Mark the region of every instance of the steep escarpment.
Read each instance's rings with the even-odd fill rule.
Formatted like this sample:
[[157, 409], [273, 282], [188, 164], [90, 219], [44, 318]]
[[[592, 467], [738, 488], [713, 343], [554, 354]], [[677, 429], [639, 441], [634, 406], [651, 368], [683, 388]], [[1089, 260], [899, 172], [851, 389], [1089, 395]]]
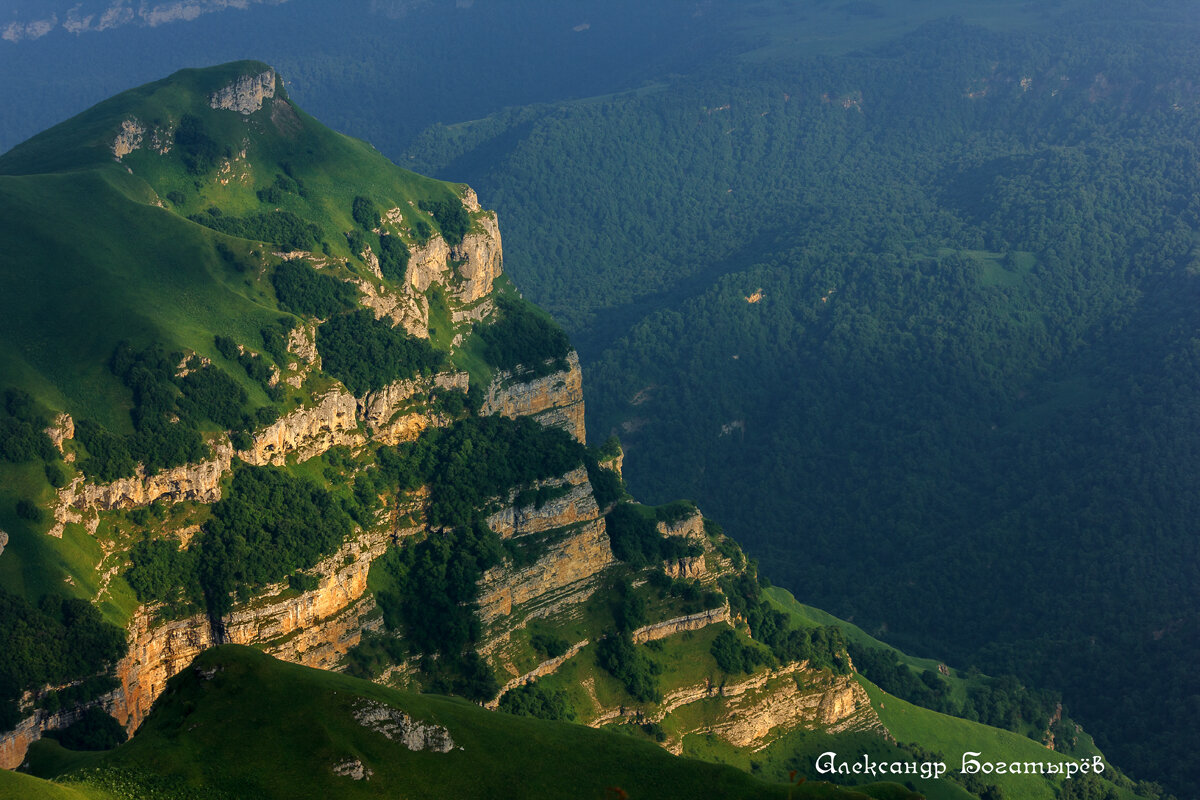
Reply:
[[507, 416], [531, 416], [544, 424], [560, 427], [582, 442], [585, 436], [582, 383], [577, 352], [572, 351], [566, 358], [565, 368], [542, 377], [524, 378], [521, 372], [500, 371], [489, 388], [482, 413], [498, 413]]
[[[799, 726], [872, 727], [847, 674], [841, 639], [771, 619], [742, 552], [688, 502], [650, 509], [633, 502], [623, 488], [619, 445], [586, 446], [580, 360], [557, 324], [522, 300], [505, 277], [498, 221], [469, 188], [411, 175], [293, 110], [281, 79], [268, 66], [246, 61], [211, 71], [189, 71], [93, 109], [46, 141], [32, 141], [0, 159], [0, 200], [22, 170], [74, 170], [53, 188], [65, 207], [79, 207], [83, 185], [126, 217], [121, 240], [87, 215], [74, 215], [89, 251], [30, 255], [66, 284], [90, 276], [96, 323], [87, 333], [63, 325], [56, 348], [26, 348], [30, 371], [55, 390], [37, 395], [37, 380], [4, 397], [5, 424], [29, 438], [18, 479], [0, 492], [21, 513], [0, 544], [33, 600], [66, 594], [93, 604], [125, 633], [126, 655], [75, 669], [65, 713], [55, 713], [63, 687], [28, 674], [12, 702], [21, 718], [0, 740], [2, 765], [17, 766], [32, 740], [86, 706], [98, 706], [134, 732], [171, 681], [206, 651], [222, 644], [248, 645], [287, 661], [517, 710], [544, 686], [562, 686], [576, 720], [597, 726], [638, 719], [673, 720], [672, 750], [690, 733], [709, 732], [736, 747], [757, 747]], [[0, 312], [25, 285], [18, 276], [2, 274]], [[128, 286], [155, 287], [156, 306], [147, 310]], [[145, 237], [165, 267], [139, 272], [152, 254], [136, 251]], [[75, 353], [72, 363], [50, 360], [50, 351]], [[0, 345], [14, 338], [0, 314]], [[186, 286], [161, 285], [166, 272]], [[36, 230], [43, 217], [19, 218]]]

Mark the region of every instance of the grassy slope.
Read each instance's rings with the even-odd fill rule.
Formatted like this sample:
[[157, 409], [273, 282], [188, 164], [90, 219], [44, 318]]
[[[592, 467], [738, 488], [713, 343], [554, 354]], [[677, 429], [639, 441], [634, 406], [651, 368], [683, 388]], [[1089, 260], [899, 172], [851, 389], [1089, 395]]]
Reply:
[[[978, 751], [992, 761], [1067, 761], [1067, 756], [1047, 749], [1039, 743], [1019, 734], [947, 715], [917, 706], [888, 694], [860, 676], [859, 681], [867, 691], [876, 710], [888, 731], [900, 742], [917, 744], [927, 749], [943, 753], [951, 769], [959, 767], [964, 751]], [[853, 625], [823, 611], [801, 603], [788, 591], [776, 586], [765, 591], [771, 599], [802, 625], [836, 625], [848, 640], [864, 646], [894, 649]], [[1055, 797], [1054, 793], [1045, 780], [1037, 777], [992, 776], [985, 782], [996, 783], [1008, 796], [1010, 791], [1021, 797]], [[917, 672], [936, 668], [939, 662], [933, 659], [915, 657], [896, 650], [899, 660]], [[956, 697], [964, 697], [969, 681], [952, 668], [947, 680], [953, 688]], [[1100, 753], [1089, 736], [1083, 735], [1077, 757], [1089, 757]]]
[[[951, 717], [916, 706], [886, 693], [860, 676], [859, 680], [870, 697], [885, 726], [900, 742], [915, 743], [944, 755], [949, 769], [956, 770], [961, 766], [964, 752], [980, 752], [979, 761], [1002, 762], [1038, 762], [1053, 763], [1071, 760], [1067, 756], [1050, 750], [1023, 736], [966, 720]], [[1058, 795], [1055, 786], [1060, 780], [1037, 776], [993, 774], [989, 776], [980, 775], [986, 782], [998, 785], [1006, 796], [1051, 800]], [[1134, 797], [1130, 793], [1117, 789], [1120, 797]]]
[[[59, 777], [80, 791], [73, 797], [104, 798], [95, 786], [168, 785], [178, 791], [155, 794], [167, 798], [203, 789], [207, 796], [274, 798], [443, 797], [604, 797], [608, 787], [620, 787], [631, 797], [788, 797], [788, 787], [764, 783], [732, 768], [675, 758], [652, 744], [588, 728], [488, 712], [465, 702], [441, 697], [402, 693], [349, 677], [278, 662], [251, 649], [228, 646], [205, 652], [195, 666], [219, 671], [208, 681], [190, 669], [176, 677], [135, 739], [107, 755], [83, 771]], [[456, 745], [450, 753], [414, 752], [356, 723], [351, 712], [361, 698], [370, 698], [404, 710], [414, 718], [447, 727]], [[345, 759], [357, 759], [375, 772], [367, 782], [334, 775], [331, 766]], [[21, 796], [27, 778], [0, 774], [0, 798]], [[861, 797], [816, 784], [796, 792], [794, 797]], [[878, 796], [902, 796], [889, 786]], [[56, 797], [44, 783], [45, 797]]]

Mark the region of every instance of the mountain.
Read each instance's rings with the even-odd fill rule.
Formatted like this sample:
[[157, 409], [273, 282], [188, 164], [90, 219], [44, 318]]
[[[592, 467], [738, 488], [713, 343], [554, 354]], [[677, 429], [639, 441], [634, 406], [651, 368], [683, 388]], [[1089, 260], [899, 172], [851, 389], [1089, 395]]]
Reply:
[[[0, 339], [4, 437], [0, 475], [0, 729], [0, 766], [26, 766], [59, 784], [0, 774], [0, 792], [90, 795], [297, 792], [418, 792], [392, 765], [399, 751], [365, 731], [355, 709], [408, 741], [466, 744], [548, 742], [526, 751], [503, 750], [473, 764], [498, 775], [472, 784], [459, 756], [415, 767], [426, 792], [493, 795], [499, 779], [570, 794], [599, 791], [552, 740], [613, 753], [594, 762], [602, 777], [666, 797], [729, 780], [730, 792], [834, 796], [815, 761], [827, 749], [908, 763], [956, 757], [978, 735], [1002, 760], [1044, 762], [1053, 774], [939, 778], [904, 772], [906, 783], [859, 787], [873, 797], [994, 795], [999, 791], [1046, 799], [1079, 785], [1127, 797], [1137, 788], [1109, 766], [1104, 784], [1062, 783], [1062, 766], [1102, 759], [1089, 740], [1054, 736], [1062, 715], [1016, 683], [997, 693], [985, 677], [903, 659], [843, 625], [765, 591], [742, 549], [689, 501], [643, 506], [624, 491], [620, 442], [585, 446], [580, 361], [561, 328], [519, 294], [503, 273], [499, 224], [470, 188], [400, 170], [368, 145], [329, 130], [294, 105], [274, 69], [257, 61], [178, 73], [116, 96], [0, 156]], [[905, 706], [855, 671], [847, 640], [897, 694], [931, 693], [958, 714], [981, 697], [1013, 720], [1002, 731]], [[774, 787], [733, 772], [672, 760], [628, 737], [708, 761], [738, 763]], [[47, 734], [74, 748], [109, 747], [138, 732], [107, 756], [74, 756], [38, 739]], [[266, 656], [385, 683], [403, 693], [274, 662]], [[518, 719], [532, 716], [609, 728], [599, 733]], [[506, 714], [412, 693], [454, 694]], [[813, 783], [786, 787], [799, 763]], [[869, 783], [872, 776], [837, 773], [838, 783]]]

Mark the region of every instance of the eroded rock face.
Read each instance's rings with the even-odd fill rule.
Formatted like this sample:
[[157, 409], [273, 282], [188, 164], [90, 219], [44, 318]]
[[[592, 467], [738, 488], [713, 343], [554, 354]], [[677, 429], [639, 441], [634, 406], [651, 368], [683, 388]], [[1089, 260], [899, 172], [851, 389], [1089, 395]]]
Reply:
[[[265, 588], [259, 592], [260, 600], [252, 608], [235, 610], [223, 619], [226, 641], [231, 643], [265, 645], [266, 651], [287, 660], [312, 666], [305, 654], [317, 642], [326, 640], [337, 641], [338, 636], [326, 637], [321, 628], [324, 621], [333, 619], [365, 595], [367, 587], [367, 576], [372, 562], [384, 553], [393, 540], [391, 533], [376, 531], [347, 542], [336, 552], [319, 563], [311, 572], [318, 576], [318, 588], [295, 597], [272, 602], [272, 597], [280, 595], [288, 588], [286, 582]], [[310, 634], [307, 642], [297, 643], [293, 635], [299, 630]], [[284, 645], [272, 646], [273, 641], [293, 637]], [[284, 647], [288, 656], [281, 655], [274, 647]]]
[[214, 109], [235, 111], [244, 115], [248, 115], [261, 109], [266, 100], [275, 97], [276, 77], [274, 70], [269, 69], [257, 75], [242, 75], [232, 83], [212, 94], [209, 99], [210, 107]]
[[656, 525], [658, 532], [664, 536], [670, 536], [683, 537], [691, 541], [703, 542], [705, 538], [702, 514], [697, 510], [690, 515], [675, 522], [660, 521]]
[[432, 379], [422, 378], [397, 381], [377, 391], [368, 393], [360, 402], [361, 416], [370, 431], [375, 432], [387, 425], [393, 418], [413, 398], [434, 388], [446, 391], [457, 391], [466, 393], [469, 385], [469, 375], [464, 372], [449, 372], [435, 374]]
[[343, 777], [348, 777], [354, 780], [368, 780], [375, 773], [364, 765], [359, 759], [346, 759], [335, 765], [332, 770], [334, 774]]
[[451, 251], [449, 246], [439, 233], [435, 232], [425, 244], [411, 246], [407, 273], [408, 284], [415, 293], [422, 294], [435, 283], [444, 285], [449, 283], [449, 263]]
[[590, 640], [584, 639], [573, 644], [560, 656], [548, 659], [540, 663], [532, 670], [506, 682], [495, 699], [485, 703], [486, 707], [495, 710], [504, 694], [513, 689], [531, 682], [541, 677], [554, 673], [561, 665], [575, 656], [585, 647], [590, 644]]
[[490, 516], [486, 521], [490, 528], [503, 538], [539, 533], [585, 521], [595, 520], [600, 514], [588, 481], [586, 469], [581, 467], [561, 477], [541, 482], [534, 488], [549, 487], [567, 487], [564, 495], [544, 503], [541, 508], [531, 505], [517, 507], [512, 501], [504, 508]]
[[[717, 685], [710, 683], [684, 688], [668, 693], [649, 721], [658, 723], [676, 710], [695, 703], [706, 702], [705, 722], [694, 728], [679, 731], [679, 738], [668, 741], [663, 746], [677, 754], [682, 753], [682, 737], [691, 733], [713, 733], [736, 747], [760, 750], [795, 729], [822, 729], [832, 733], [851, 731], [885, 731], [865, 692], [852, 676], [839, 676], [809, 668], [805, 661], [758, 673], [742, 681]], [[589, 725], [597, 727], [636, 713], [629, 709], [606, 709], [597, 707]]]
[[573, 350], [566, 356], [567, 368], [544, 377], [522, 381], [520, 374], [499, 371], [488, 390], [481, 414], [501, 414], [508, 417], [530, 416], [544, 425], [563, 428], [580, 442], [585, 442], [584, 414], [581, 372], [577, 353]]
[[207, 503], [215, 502], [221, 498], [220, 481], [223, 474], [231, 468], [232, 450], [226, 443], [218, 443], [213, 458], [196, 464], [189, 464], [165, 470], [154, 475], [147, 475], [140, 464], [134, 476], [120, 479], [107, 484], [87, 484], [78, 476], [71, 484], [58, 490], [58, 502], [52, 512], [56, 521], [49, 534], [61, 538], [65, 524], [81, 522], [83, 518], [82, 512], [93, 510], [109, 510], [147, 505], [161, 499], [169, 503], [192, 501]]
[[137, 119], [132, 117], [122, 121], [120, 129], [116, 135], [111, 146], [111, 150], [116, 160], [120, 160], [125, 156], [139, 148], [142, 144], [146, 130], [145, 125]]
[[642, 643], [662, 639], [680, 632], [698, 630], [713, 624], [730, 621], [730, 610], [727, 603], [720, 607], [655, 623], [639, 628], [632, 632], [631, 637], [635, 643]]
[[235, 610], [222, 621], [224, 636], [220, 642], [210, 619], [203, 614], [164, 623], [156, 621], [152, 610], [141, 608], [129, 625], [129, 652], [116, 669], [121, 686], [103, 701], [114, 717], [132, 731], [142, 721], [169, 678], [188, 666], [203, 650], [221, 643], [254, 644], [277, 658], [318, 668], [333, 668], [371, 625], [366, 619], [375, 608], [373, 596], [366, 594], [366, 582], [371, 563], [386, 551], [394, 537], [388, 531], [360, 534], [311, 570], [320, 579], [317, 589], [296, 596], [276, 599], [287, 587], [286, 582], [265, 588], [253, 608]]
[[[485, 627], [513, 614], [514, 609], [521, 609], [525, 618], [550, 615], [564, 605], [582, 602], [594, 592], [601, 572], [615, 562], [603, 519], [595, 519], [566, 529], [561, 537], [552, 539], [534, 564], [521, 568], [506, 565], [491, 569], [484, 573], [479, 585], [479, 616]], [[491, 649], [486, 643], [479, 648], [481, 652]]]
[[494, 281], [502, 273], [502, 244], [497, 219], [494, 212], [487, 212], [476, 217], [475, 224], [481, 228], [467, 233], [460, 244], [450, 250], [452, 260], [461, 263], [457, 270], [461, 282], [452, 289], [451, 296], [461, 303], [470, 304], [479, 301], [491, 292]]
[[383, 735], [390, 740], [398, 741], [411, 751], [429, 751], [441, 753], [450, 752], [456, 746], [449, 732], [445, 727], [431, 723], [426, 723], [414, 719], [402, 711], [374, 700], [359, 700], [353, 712], [355, 720], [361, 725]]
[[39, 710], [20, 722], [16, 728], [0, 736], [0, 769], [15, 770], [23, 761], [30, 745], [41, 738], [43, 731], [68, 726], [79, 719], [86, 707], [80, 707], [52, 714]]
[[305, 324], [294, 328], [289, 332], [287, 350], [298, 357], [304, 363], [320, 369], [321, 363], [320, 357], [315, 344], [315, 326]]
[[341, 445], [352, 446], [363, 443], [363, 436], [358, 433], [357, 400], [349, 392], [337, 388], [321, 397], [313, 407], [295, 410], [253, 436], [253, 446], [248, 451], [239, 452], [238, 456], [252, 465], [283, 464], [288, 455], [295, 453], [301, 461], [320, 454], [332, 447]]

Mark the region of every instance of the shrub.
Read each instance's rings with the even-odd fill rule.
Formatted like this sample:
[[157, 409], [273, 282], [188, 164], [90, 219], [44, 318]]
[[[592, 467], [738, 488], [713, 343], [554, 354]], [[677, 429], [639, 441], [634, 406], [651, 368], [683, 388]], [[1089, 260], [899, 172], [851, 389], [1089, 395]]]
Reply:
[[447, 243], [453, 246], [460, 244], [470, 227], [470, 218], [461, 202], [455, 199], [452, 200], [421, 200], [418, 206], [433, 217]]
[[661, 666], [637, 649], [628, 632], [605, 636], [599, 643], [597, 649], [597, 663], [621, 683], [632, 698], [641, 702], [657, 702], [663, 699], [657, 688], [657, 675], [661, 673]]
[[184, 114], [175, 131], [174, 138], [176, 146], [183, 159], [187, 171], [194, 175], [203, 175], [211, 170], [225, 151], [218, 143], [207, 134], [200, 119], [192, 114]]
[[382, 221], [379, 210], [370, 199], [360, 195], [355, 197], [352, 202], [352, 217], [364, 230], [371, 231], [381, 227]]
[[329, 275], [319, 273], [305, 261], [285, 261], [277, 266], [272, 276], [272, 282], [281, 307], [302, 315], [326, 318], [353, 307], [357, 298], [357, 291], [350, 285]]
[[436, 371], [444, 361], [444, 355], [432, 347], [428, 341], [410, 336], [401, 328], [394, 328], [386, 321], [376, 320], [370, 311], [360, 310], [352, 314], [340, 315], [319, 326], [317, 333], [317, 347], [321, 355], [324, 371], [339, 379], [357, 396], [381, 388], [397, 380], [411, 378]]
[[398, 282], [403, 281], [406, 275], [407, 267], [411, 255], [409, 249], [399, 237], [391, 235], [382, 235], [380, 239], [381, 248], [379, 256], [380, 269], [385, 278]]
[[499, 710], [510, 714], [554, 720], [574, 720], [576, 716], [564, 690], [546, 691], [534, 681], [508, 691], [500, 700]]
[[49, 483], [55, 488], [60, 488], [66, 485], [67, 481], [67, 475], [63, 468], [57, 463], [53, 462], [47, 462], [44, 467], [44, 472]]
[[20, 518], [34, 522], [39, 522], [43, 516], [43, 512], [36, 504], [29, 500], [24, 498], [17, 501], [16, 506], [16, 514]]
[[742, 642], [734, 630], [724, 630], [713, 641], [710, 650], [720, 669], [729, 674], [744, 673], [750, 673], [758, 666], [767, 662], [767, 656], [757, 648]]
[[63, 747], [74, 750], [95, 751], [108, 750], [116, 747], [125, 742], [127, 738], [126, 730], [110, 715], [98, 706], [92, 706], [85, 710], [78, 720], [65, 728], [47, 730], [44, 735], [49, 738], [56, 739]]
[[569, 648], [569, 644], [566, 640], [556, 636], [548, 634], [534, 634], [531, 638], [531, 643], [534, 648], [543, 654], [548, 658], [556, 658], [565, 654]]
[[483, 357], [490, 364], [501, 369], [513, 370], [520, 366], [532, 371], [536, 375], [543, 375], [566, 368], [565, 359], [570, 351], [570, 343], [565, 333], [549, 317], [529, 303], [508, 297], [501, 297], [497, 299], [498, 319], [488, 324], [476, 324], [475, 331], [483, 343]]

